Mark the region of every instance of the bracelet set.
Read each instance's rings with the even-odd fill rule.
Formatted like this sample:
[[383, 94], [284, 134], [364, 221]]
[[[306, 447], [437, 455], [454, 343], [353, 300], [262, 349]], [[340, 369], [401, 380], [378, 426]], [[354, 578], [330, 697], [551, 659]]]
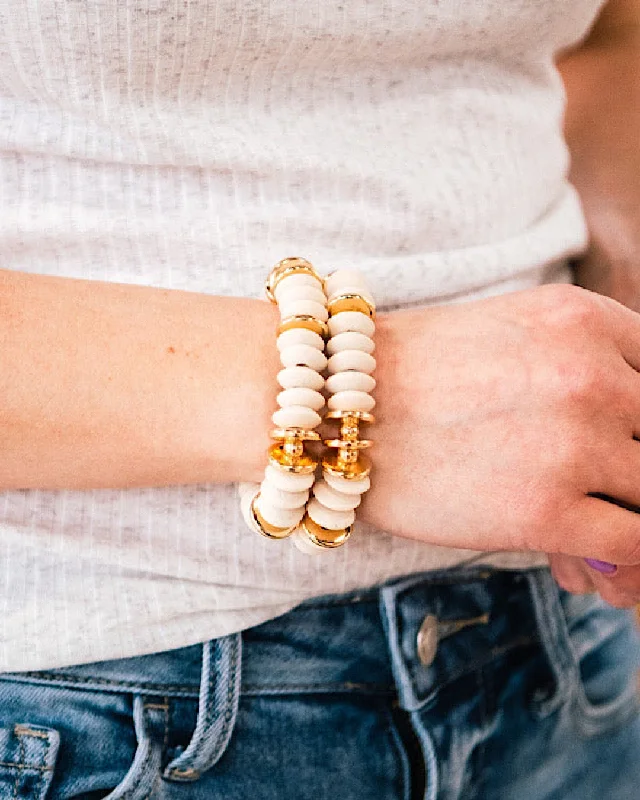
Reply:
[[[279, 307], [281, 321], [277, 330], [277, 346], [282, 367], [276, 378], [282, 390], [277, 396], [278, 410], [271, 416], [275, 426], [263, 480], [260, 484], [242, 483], [239, 487], [243, 517], [251, 529], [271, 539], [292, 538], [297, 547], [306, 552], [317, 552], [338, 547], [346, 542], [352, 531], [357, 507], [363, 493], [369, 489], [371, 464], [361, 451], [371, 447], [371, 440], [360, 438], [360, 425], [374, 421], [371, 411], [376, 403], [371, 395], [376, 383], [371, 375], [376, 365], [374, 356], [375, 305], [361, 274], [352, 270], [337, 270], [323, 280], [309, 261], [301, 258], [286, 258], [273, 268], [266, 282], [267, 297]], [[338, 426], [335, 437], [324, 439], [325, 451], [320, 460], [305, 449], [305, 443], [321, 439], [316, 429], [321, 421], [327, 395], [325, 420], [333, 420]], [[315, 480], [319, 463], [322, 469], [322, 478]]]

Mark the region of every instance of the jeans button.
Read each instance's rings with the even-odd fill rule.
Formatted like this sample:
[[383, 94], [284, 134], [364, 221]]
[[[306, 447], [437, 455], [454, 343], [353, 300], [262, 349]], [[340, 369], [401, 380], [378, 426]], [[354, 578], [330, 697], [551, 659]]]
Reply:
[[417, 635], [417, 651], [418, 657], [422, 665], [427, 666], [431, 665], [435, 658], [438, 644], [438, 618], [434, 615], [428, 615], [424, 618]]

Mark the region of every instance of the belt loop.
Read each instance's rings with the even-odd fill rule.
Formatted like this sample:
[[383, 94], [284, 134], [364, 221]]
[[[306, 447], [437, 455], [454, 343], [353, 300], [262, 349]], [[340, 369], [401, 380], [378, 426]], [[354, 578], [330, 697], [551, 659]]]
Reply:
[[165, 729], [168, 706], [167, 700], [161, 703], [154, 699], [136, 695], [133, 700], [133, 717], [136, 736], [138, 743], [133, 762], [122, 781], [104, 800], [142, 800], [149, 797], [149, 789], [159, 775], [161, 766], [163, 733]]
[[541, 641], [556, 682], [556, 691], [550, 698], [541, 702], [538, 707], [538, 715], [543, 717], [554, 712], [563, 703], [572, 700], [577, 682], [577, 662], [570, 644], [569, 632], [562, 609], [558, 587], [549, 569], [534, 569], [524, 572], [528, 581]]
[[239, 633], [203, 643], [203, 652], [198, 713], [195, 730], [187, 748], [165, 768], [164, 777], [178, 782], [191, 782], [196, 780], [205, 772], [215, 765], [226, 749], [234, 727], [238, 709], [241, 673], [241, 637]]

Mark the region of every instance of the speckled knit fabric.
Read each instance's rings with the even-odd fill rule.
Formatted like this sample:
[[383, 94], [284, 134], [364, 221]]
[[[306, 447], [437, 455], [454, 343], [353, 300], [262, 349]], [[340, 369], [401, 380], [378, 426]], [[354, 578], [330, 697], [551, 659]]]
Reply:
[[[566, 180], [567, 154], [561, 135], [563, 92], [552, 57], [584, 35], [601, 4], [596, 0], [402, 0], [3, 0], [0, 4], [0, 250], [3, 268], [231, 295], [260, 296], [267, 268], [292, 253], [310, 258], [322, 272], [350, 264], [364, 271], [381, 309], [453, 301], [568, 279], [566, 259], [584, 249], [586, 237], [580, 206]], [[146, 653], [187, 645], [250, 626], [282, 613], [306, 597], [370, 585], [400, 574], [457, 564], [478, 555], [412, 543], [363, 526], [347, 547], [321, 558], [308, 558], [288, 543], [269, 543], [244, 528], [234, 486], [201, 485], [152, 489], [73, 491], [8, 491], [0, 493], [0, 670], [38, 669]], [[529, 554], [486, 555], [482, 559], [509, 567], [540, 562]]]

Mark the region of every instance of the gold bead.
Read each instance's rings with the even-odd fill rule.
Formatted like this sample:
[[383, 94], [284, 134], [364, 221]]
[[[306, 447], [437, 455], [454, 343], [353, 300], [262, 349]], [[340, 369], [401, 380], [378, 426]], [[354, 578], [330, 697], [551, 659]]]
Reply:
[[357, 311], [368, 315], [371, 319], [375, 319], [375, 307], [366, 299], [361, 295], [353, 293], [348, 293], [335, 297], [328, 305], [328, 310], [330, 316], [347, 311]]
[[271, 431], [270, 437], [281, 442], [282, 451], [290, 458], [292, 462], [298, 462], [305, 453], [304, 446], [304, 441], [320, 441], [320, 435], [317, 431], [300, 428], [276, 428]]
[[269, 448], [269, 463], [276, 468], [282, 471], [297, 474], [310, 474], [314, 472], [317, 466], [317, 461], [308, 454], [304, 453], [300, 456], [293, 457], [286, 451], [284, 443], [276, 443]]
[[283, 320], [279, 325], [276, 332], [278, 336], [288, 330], [299, 328], [310, 330], [318, 334], [324, 339], [328, 339], [328, 327], [326, 323], [310, 315], [294, 315]]
[[338, 439], [323, 439], [325, 445], [332, 448], [338, 448], [342, 450], [353, 450], [357, 451], [363, 449], [367, 449], [371, 447], [373, 443], [371, 440]]
[[292, 439], [302, 441], [320, 441], [320, 434], [314, 430], [299, 428], [276, 428], [271, 431], [270, 436], [272, 439], [283, 441], [288, 439]]
[[353, 527], [352, 525], [342, 529], [332, 530], [322, 527], [305, 514], [301, 524], [302, 527], [312, 542], [318, 546], [327, 549], [337, 548], [345, 543], [351, 534]]
[[259, 492], [253, 499], [250, 506], [252, 516], [261, 534], [266, 537], [272, 539], [284, 539], [291, 535], [299, 523], [287, 528], [281, 528], [270, 524], [263, 518], [256, 506], [255, 503], [260, 494]]
[[283, 442], [282, 446], [285, 453], [293, 460], [298, 460], [304, 455], [304, 443], [298, 440], [287, 439]]
[[344, 439], [351, 440], [356, 440], [359, 435], [359, 427], [357, 424], [353, 425], [349, 425], [343, 422], [340, 432], [340, 437]]
[[368, 476], [371, 471], [371, 462], [363, 455], [359, 455], [356, 449], [357, 460], [349, 463], [342, 459], [339, 452], [333, 452], [326, 455], [322, 461], [322, 466], [329, 474], [349, 480], [359, 480]]
[[375, 422], [375, 418], [371, 413], [363, 411], [330, 410], [329, 410], [325, 415], [325, 419], [338, 420], [342, 420], [351, 419], [360, 422], [372, 423]]
[[265, 284], [265, 289], [268, 299], [273, 303], [277, 303], [274, 292], [278, 284], [286, 277], [296, 274], [307, 274], [313, 277], [319, 282], [320, 286], [324, 287], [323, 281], [316, 271], [312, 264], [304, 258], [294, 257], [290, 257], [282, 260], [275, 265], [269, 274]]

